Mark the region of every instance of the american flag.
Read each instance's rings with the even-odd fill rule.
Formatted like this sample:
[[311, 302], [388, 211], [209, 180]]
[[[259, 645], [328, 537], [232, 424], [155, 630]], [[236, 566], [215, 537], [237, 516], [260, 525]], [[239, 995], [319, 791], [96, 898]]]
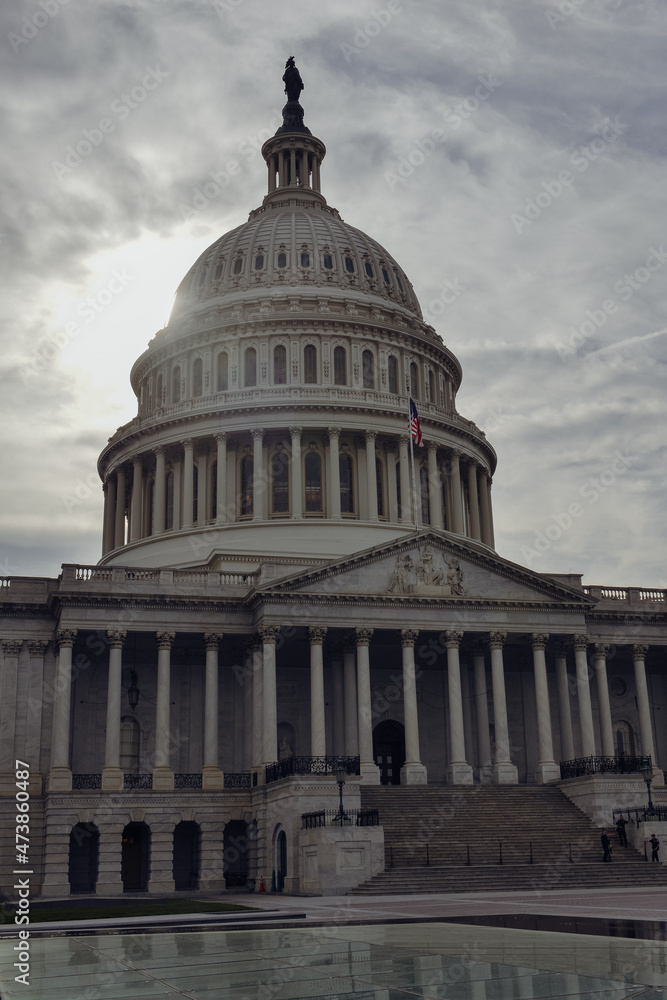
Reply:
[[409, 426], [410, 434], [412, 438], [418, 446], [422, 446], [423, 441], [420, 421], [417, 409], [412, 397], [410, 397], [410, 407]]

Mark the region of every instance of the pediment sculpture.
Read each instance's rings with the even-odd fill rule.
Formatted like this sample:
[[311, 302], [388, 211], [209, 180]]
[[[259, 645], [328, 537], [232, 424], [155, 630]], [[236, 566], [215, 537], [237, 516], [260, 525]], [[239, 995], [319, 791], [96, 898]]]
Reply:
[[[463, 585], [463, 572], [459, 562], [454, 556], [447, 560], [442, 556], [437, 561], [432, 550], [427, 544], [418, 549], [418, 558], [414, 559], [410, 553], [398, 554], [388, 588], [387, 593], [443, 597], [462, 596], [467, 593]], [[441, 561], [441, 568], [436, 564]]]

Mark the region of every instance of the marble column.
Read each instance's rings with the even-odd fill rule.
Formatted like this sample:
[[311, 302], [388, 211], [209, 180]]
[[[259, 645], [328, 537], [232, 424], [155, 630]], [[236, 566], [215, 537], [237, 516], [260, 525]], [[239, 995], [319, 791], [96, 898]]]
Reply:
[[357, 675], [358, 739], [361, 775], [361, 781], [365, 784], [380, 784], [380, 771], [374, 761], [373, 752], [371, 691], [370, 674], [369, 646], [374, 630], [369, 628], [355, 628], [356, 647]]
[[293, 426], [289, 428], [291, 439], [291, 462], [290, 495], [291, 515], [293, 519], [300, 519], [303, 515], [302, 486], [301, 436], [303, 428], [299, 426]]
[[451, 455], [451, 460], [450, 464], [451, 470], [452, 519], [452, 531], [456, 533], [463, 534], [464, 528], [461, 479], [460, 474], [460, 460], [461, 452], [453, 448]]
[[489, 784], [492, 779], [492, 762], [488, 705], [488, 691], [484, 650], [480, 642], [476, 641], [473, 648], [473, 660], [475, 684], [475, 698], [480, 784]]
[[194, 442], [191, 438], [183, 441], [184, 456], [183, 461], [183, 499], [182, 526], [184, 530], [193, 528], [193, 502], [194, 480]]
[[487, 498], [488, 520], [489, 544], [492, 548], [495, 546], [493, 520], [492, 497], [492, 478], [490, 475], [486, 477], [486, 490]]
[[253, 445], [253, 511], [252, 520], [257, 521], [266, 519], [267, 482], [264, 464], [264, 429], [255, 427], [252, 431]]
[[331, 713], [332, 727], [332, 744], [331, 751], [334, 756], [345, 755], [344, 736], [344, 690], [343, 657], [342, 647], [338, 646], [332, 651], [330, 664], [332, 709]]
[[539, 755], [538, 767], [535, 778], [538, 784], [547, 783], [560, 780], [560, 769], [554, 758], [549, 695], [545, 653], [546, 646], [549, 636], [544, 633], [533, 633], [531, 639], [533, 655], [534, 682], [535, 686]]
[[[48, 642], [44, 640], [29, 640], [28, 647], [30, 658], [30, 672], [28, 698], [28, 717], [26, 739], [26, 762], [31, 765], [31, 782], [38, 781], [41, 787], [41, 741], [42, 721], [44, 705], [44, 659], [48, 646]], [[40, 787], [36, 794], [42, 791]]]
[[449, 764], [447, 770], [447, 779], [449, 784], [473, 784], [473, 770], [466, 758], [459, 650], [463, 636], [462, 632], [448, 630], [445, 635], [446, 639], [449, 716]]
[[373, 430], [365, 430], [366, 456], [367, 505], [369, 521], [378, 521], [377, 485], [376, 459], [375, 448], [375, 441], [377, 437], [377, 432]]
[[174, 790], [174, 772], [170, 765], [170, 714], [171, 700], [170, 691], [171, 651], [175, 637], [175, 632], [157, 632], [156, 636], [158, 647], [155, 750], [152, 788], [163, 790]]
[[344, 681], [345, 727], [345, 739], [344, 744], [346, 756], [355, 756], [359, 755], [358, 728], [357, 690], [356, 663], [356, 647], [354, 643], [348, 640], [344, 645], [343, 659]]
[[610, 648], [608, 644], [600, 643], [594, 643], [593, 659], [596, 678], [602, 751], [602, 756], [611, 757], [615, 756], [615, 751], [611, 717], [606, 660]]
[[386, 456], [388, 487], [388, 511], [389, 521], [394, 524], [398, 523], [398, 496], [396, 471], [397, 467], [397, 449], [395, 441], [386, 444], [385, 452]]
[[493, 697], [495, 740], [495, 760], [493, 766], [493, 779], [495, 784], [513, 784], [518, 783], [518, 772], [516, 767], [511, 763], [504, 672], [503, 647], [508, 634], [503, 632], [491, 632], [490, 636], [491, 666]]
[[468, 461], [467, 469], [469, 501], [470, 505], [470, 532], [472, 539], [481, 540], [482, 536], [478, 495], [477, 476], [477, 465], [472, 459]]
[[265, 625], [258, 630], [262, 640], [263, 672], [263, 764], [267, 765], [278, 761], [277, 726], [277, 696], [276, 673], [276, 644], [280, 634], [280, 627]]
[[221, 632], [204, 633], [205, 657], [205, 693], [204, 716], [204, 757], [202, 771], [202, 790], [223, 790], [224, 781], [219, 759], [219, 645], [223, 637]]
[[72, 774], [69, 762], [71, 703], [72, 664], [72, 652], [77, 633], [77, 629], [61, 628], [56, 631], [56, 642], [59, 649], [54, 683], [55, 699], [54, 697], [51, 764], [48, 780], [48, 791], [70, 791], [72, 787]]
[[340, 427], [328, 427], [329, 447], [328, 456], [329, 454], [330, 512], [329, 516], [333, 519], [337, 520], [341, 518], [340, 477], [339, 450]]
[[655, 784], [661, 786], [664, 782], [663, 773], [656, 760], [653, 728], [652, 724], [645, 663], [647, 653], [649, 648], [647, 644], [634, 644], [632, 648], [636, 692], [639, 720], [639, 727], [641, 746], [641, 755], [651, 757]]
[[143, 471], [141, 459], [137, 457], [133, 461], [133, 474], [131, 498], [130, 519], [130, 541], [134, 541], [139, 540], [142, 536], [143, 491]]
[[125, 544], [125, 534], [126, 530], [125, 526], [126, 512], [126, 481], [125, 470], [121, 467], [116, 474], [116, 504], [114, 536], [114, 547], [119, 548]]
[[561, 761], [569, 761], [575, 759], [575, 754], [571, 714], [569, 681], [565, 646], [561, 643], [556, 647], [555, 658], [558, 698], [559, 723], [561, 742]]
[[103, 485], [105, 502], [104, 507], [104, 524], [103, 547], [103, 555], [114, 549], [115, 535], [116, 497], [116, 476], [110, 475]]
[[205, 526], [207, 522], [208, 509], [208, 450], [203, 444], [197, 456], [198, 481], [197, 525], [201, 527]]
[[437, 459], [437, 444], [432, 441], [428, 443], [428, 470], [430, 505], [430, 520], [431, 526], [439, 530], [443, 530], [442, 504], [441, 500], [440, 477], [439, 469]]
[[412, 508], [412, 501], [410, 467], [408, 450], [409, 442], [409, 438], [406, 434], [399, 437], [399, 457], [400, 479], [401, 515], [401, 522], [405, 524], [414, 524], [414, 519]]
[[588, 637], [584, 635], [574, 635], [573, 640], [575, 655], [575, 665], [581, 737], [581, 756], [586, 757], [595, 756], [595, 741], [589, 682], [589, 669], [587, 655]]
[[122, 666], [123, 646], [128, 634], [125, 630], [109, 630], [106, 634], [109, 646], [106, 724], [104, 767], [102, 771], [102, 791], [121, 791], [124, 786], [124, 776], [120, 761], [120, 739], [122, 684]]
[[243, 728], [241, 771], [251, 771], [254, 762], [253, 750], [254, 746], [254, 704], [253, 681], [253, 651], [246, 641], [244, 645], [243, 664], [243, 671], [241, 675], [236, 677], [242, 691]]
[[217, 508], [216, 509], [216, 524], [221, 525], [227, 523], [228, 518], [227, 505], [227, 444], [228, 436], [225, 432], [214, 435], [217, 445], [217, 462], [216, 485]]
[[165, 529], [166, 517], [166, 472], [165, 457], [166, 451], [163, 446], [158, 446], [155, 450], [156, 461], [153, 503], [153, 534], [162, 533]]
[[405, 736], [406, 760], [401, 770], [401, 784], [407, 785], [416, 784], [427, 784], [427, 775], [426, 768], [422, 763], [420, 757], [419, 732], [414, 652], [414, 646], [418, 636], [418, 630], [401, 629], [403, 697]]
[[252, 744], [252, 769], [260, 769], [264, 754], [263, 741], [264, 737], [263, 718], [263, 645], [260, 636], [253, 636], [249, 643], [252, 655], [252, 691], [253, 709], [252, 713], [253, 719]]
[[326, 757], [325, 700], [324, 694], [323, 643], [328, 629], [317, 627], [309, 627], [308, 632], [310, 647], [310, 716], [311, 738], [311, 757]]
[[[14, 774], [15, 770], [15, 746], [18, 678], [18, 660], [23, 640], [2, 639], [4, 666], [2, 676], [2, 699], [0, 703], [0, 773], [2, 777], [2, 785], [6, 787], [7, 794], [12, 795], [16, 793]], [[29, 760], [24, 762], [37, 768], [38, 764]]]
[[480, 520], [481, 541], [492, 548], [493, 542], [493, 535], [491, 522], [490, 499], [490, 494], [488, 484], [488, 475], [486, 471], [480, 468], [479, 473]]

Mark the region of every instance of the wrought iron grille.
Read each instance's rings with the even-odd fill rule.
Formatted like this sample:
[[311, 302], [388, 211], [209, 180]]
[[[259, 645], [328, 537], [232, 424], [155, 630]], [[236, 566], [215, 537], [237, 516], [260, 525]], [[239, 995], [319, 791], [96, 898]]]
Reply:
[[[321, 810], [316, 812], [302, 814], [302, 829], [312, 829], [324, 827], [341, 825], [339, 810]], [[378, 809], [354, 809], [344, 809], [343, 825], [353, 825], [358, 827], [379, 825]]]
[[360, 775], [360, 757], [303, 757], [289, 756], [266, 767], [266, 784], [289, 776], [313, 774], [322, 775], [334, 775], [341, 761], [347, 775]]
[[627, 818], [628, 822], [638, 824], [639, 822], [662, 821], [667, 821], [667, 806], [663, 805], [654, 805], [652, 808], [644, 807], [628, 809], [612, 809], [612, 815], [614, 826], [619, 817]]
[[124, 789], [132, 790], [133, 789], [152, 789], [152, 774], [124, 774]]
[[174, 787], [177, 789], [192, 788], [202, 788], [202, 777], [201, 773], [195, 773], [193, 774], [175, 774], [174, 779]]
[[102, 775], [101, 774], [73, 774], [72, 779], [72, 789], [101, 789]]
[[560, 763], [561, 779], [603, 773], [621, 774], [638, 772], [647, 767], [651, 767], [651, 756], [629, 756], [623, 755], [616, 757], [610, 757], [594, 756], [572, 760]]
[[232, 773], [230, 772], [224, 772], [224, 788], [238, 788], [249, 789], [251, 786], [251, 772]]

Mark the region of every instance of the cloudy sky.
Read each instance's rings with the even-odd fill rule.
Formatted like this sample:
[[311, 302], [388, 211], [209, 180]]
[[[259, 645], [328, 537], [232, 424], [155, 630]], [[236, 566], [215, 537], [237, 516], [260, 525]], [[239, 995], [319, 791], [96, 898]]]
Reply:
[[[499, 455], [493, 490], [499, 553], [540, 571], [583, 573], [586, 584], [667, 587], [665, 509], [667, 199], [665, 106], [667, 16], [662, 0], [343, 0], [328, 4], [283, 0], [6, 0], [0, 14], [2, 106], [0, 254], [2, 267], [0, 574], [57, 575], [61, 562], [95, 563], [100, 556], [102, 500], [95, 459], [109, 436], [137, 412], [127, 373], [169, 314], [176, 285], [199, 253], [225, 231], [243, 222], [265, 194], [266, 170], [257, 147], [279, 122], [284, 61], [294, 53], [304, 81], [305, 122], [327, 145], [322, 191], [347, 221], [377, 238], [404, 265], [430, 321], [464, 365], [459, 411], [482, 426]], [[213, 171], [229, 179], [216, 197], [196, 196]]]

